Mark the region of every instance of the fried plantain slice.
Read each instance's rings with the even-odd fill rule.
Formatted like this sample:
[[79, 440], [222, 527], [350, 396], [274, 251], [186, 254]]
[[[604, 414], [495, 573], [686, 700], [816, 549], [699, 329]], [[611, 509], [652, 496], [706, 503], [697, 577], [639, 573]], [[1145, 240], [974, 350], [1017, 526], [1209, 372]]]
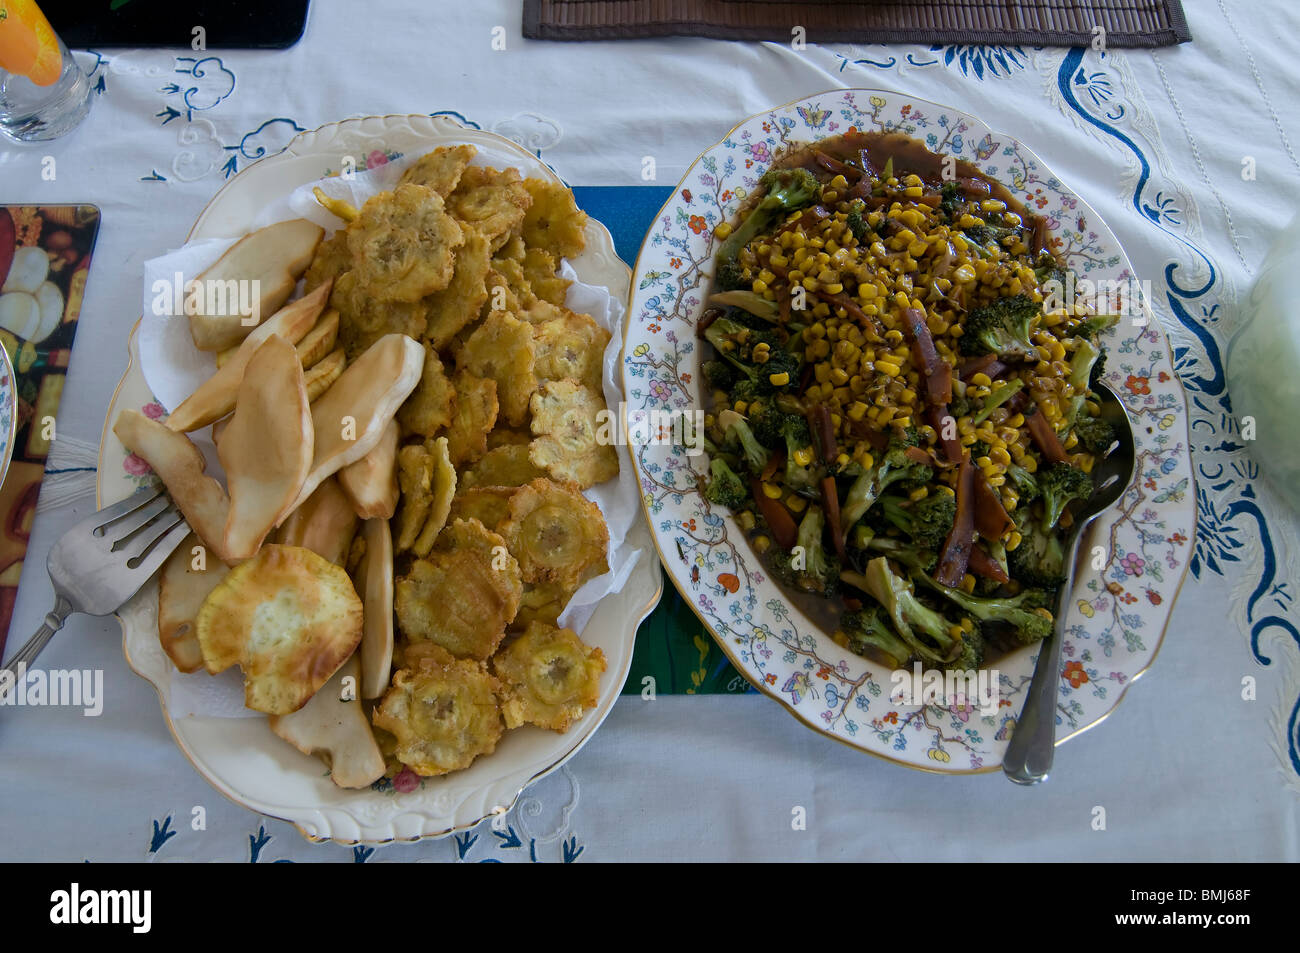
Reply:
[[447, 200], [447, 208], [458, 221], [477, 229], [486, 237], [494, 251], [506, 243], [512, 234], [522, 223], [532, 200], [517, 170], [511, 169], [500, 171], [490, 167], [469, 166], [464, 171], [456, 188]]
[[429, 557], [415, 561], [407, 575], [397, 579], [395, 604], [399, 628], [407, 639], [434, 641], [457, 656], [484, 660], [493, 653], [518, 609], [522, 588], [519, 565], [507, 551], [504, 538], [486, 529], [480, 521], [459, 519], [444, 529]]
[[445, 199], [453, 192], [467, 167], [477, 151], [473, 145], [464, 144], [455, 146], [440, 147], [422, 156], [402, 174], [398, 184], [417, 184], [431, 189]]
[[418, 434], [425, 437], [431, 437], [451, 422], [455, 403], [455, 390], [445, 371], [444, 366], [436, 351], [427, 345], [421, 379], [415, 390], [398, 411], [397, 420], [404, 434]]
[[466, 488], [485, 486], [514, 487], [521, 486], [537, 478], [547, 476], [544, 471], [531, 462], [528, 444], [513, 443], [490, 450], [460, 477], [460, 485]]
[[600, 649], [588, 647], [571, 629], [560, 629], [542, 622], [532, 622], [521, 635], [492, 659], [492, 668], [504, 688], [502, 711], [508, 729], [530, 724], [562, 733], [599, 702], [599, 677], [606, 670], [606, 660]]
[[555, 625], [559, 617], [578, 588], [580, 584], [550, 581], [537, 583], [526, 583], [524, 589], [519, 610], [509, 629], [513, 632], [522, 631], [535, 621]]
[[197, 534], [191, 533], [165, 562], [159, 576], [158, 623], [160, 643], [164, 651], [181, 672], [195, 672], [204, 665], [197, 637], [196, 618], [204, 600], [228, 572], [228, 567], [214, 556], [194, 551], [202, 543]]
[[571, 281], [558, 276], [556, 259], [548, 252], [540, 248], [528, 248], [522, 260], [522, 271], [524, 277], [535, 296], [556, 306], [563, 307]]
[[300, 709], [355, 651], [362, 637], [363, 606], [345, 570], [302, 547], [267, 544], [253, 558], [235, 567], [205, 600], [197, 616], [197, 633], [205, 667], [213, 675], [237, 664], [245, 675], [245, 706], [269, 714], [286, 714]]
[[516, 429], [501, 425], [494, 428], [487, 436], [487, 447], [489, 451], [505, 446], [531, 443], [532, 437], [531, 433], [525, 429]]
[[504, 731], [497, 696], [500, 684], [481, 663], [455, 659], [449, 654], [429, 651], [416, 670], [404, 669], [395, 674], [392, 686], [374, 713], [373, 724], [396, 737], [396, 758], [421, 776], [437, 776], [468, 767], [478, 756], [493, 752]]
[[448, 517], [449, 523], [459, 519], [476, 519], [488, 529], [497, 532], [509, 515], [509, 501], [516, 488], [503, 486], [481, 486], [459, 490], [454, 496]]
[[423, 300], [412, 302], [383, 301], [367, 293], [358, 271], [351, 270], [338, 277], [329, 300], [329, 306], [339, 311], [340, 321], [338, 339], [350, 361], [365, 352], [373, 343], [390, 333], [401, 333], [417, 339], [424, 335], [428, 323], [427, 306]]
[[419, 557], [427, 556], [446, 523], [457, 484], [457, 474], [449, 459], [448, 442], [444, 436], [425, 443], [432, 463], [431, 499], [424, 525], [410, 548]]
[[604, 564], [608, 543], [608, 530], [598, 505], [582, 496], [575, 484], [561, 484], [549, 479], [538, 479], [516, 490], [510, 499], [508, 520], [500, 528], [511, 554], [518, 560], [523, 580], [532, 583], [551, 581], [573, 586], [586, 578], [589, 571]]
[[[495, 280], [496, 284], [489, 284], [489, 291], [494, 292], [504, 283], [505, 293], [497, 295], [506, 303], [515, 302], [514, 307], [494, 308], [496, 310], [517, 310], [530, 308], [539, 300], [523, 270], [522, 260], [494, 258], [491, 264], [492, 269], [489, 279]], [[494, 307], [497, 302], [492, 300]]]
[[535, 373], [539, 382], [573, 379], [595, 393], [600, 393], [604, 353], [612, 335], [589, 316], [564, 309], [560, 318], [532, 325], [536, 347], [535, 358]]
[[[511, 285], [510, 280], [496, 268], [497, 263], [494, 259], [485, 279], [488, 296], [480, 312], [481, 316], [485, 318], [493, 311], [503, 311], [518, 315], [524, 308], [516, 291]], [[535, 297], [530, 294], [527, 299], [535, 302]]]
[[444, 289], [424, 299], [428, 315], [428, 324], [424, 335], [436, 349], [445, 349], [460, 331], [476, 319], [489, 296], [487, 281], [490, 270], [490, 246], [488, 240], [475, 228], [466, 225], [463, 229], [465, 242], [457, 251], [453, 275], [450, 284]]
[[459, 468], [477, 461], [487, 451], [487, 435], [495, 425], [499, 409], [496, 381], [463, 370], [457, 372], [453, 381], [456, 397], [452, 421], [446, 431], [451, 461]]
[[346, 368], [347, 360], [343, 348], [338, 348], [312, 366], [304, 375], [304, 383], [308, 402], [313, 403], [325, 393], [342, 375]]
[[530, 398], [538, 386], [534, 372], [535, 346], [530, 325], [506, 313], [494, 312], [473, 332], [457, 355], [457, 368], [479, 376], [495, 380], [500, 412], [509, 424], [518, 426], [527, 422]]
[[612, 425], [601, 418], [609, 416], [603, 396], [573, 380], [547, 381], [531, 398], [531, 429], [536, 438], [531, 445], [530, 459], [557, 480], [574, 482], [583, 489], [617, 476], [619, 469], [618, 454], [606, 434]]
[[453, 276], [455, 251], [465, 240], [460, 226], [444, 206], [443, 199], [437, 192], [419, 185], [403, 184], [391, 192], [382, 192], [366, 201], [356, 220], [347, 227], [347, 240], [359, 286], [366, 295], [379, 300], [412, 303], [447, 287]]
[[341, 228], [317, 247], [315, 254], [303, 277], [306, 292], [310, 292], [330, 280], [334, 280], [353, 267], [353, 261], [347, 242], [346, 229]]
[[421, 444], [413, 444], [400, 448], [397, 457], [397, 469], [401, 503], [397, 517], [396, 538], [393, 544], [398, 551], [410, 550], [423, 527], [433, 503], [433, 482], [434, 460], [427, 447]]
[[576, 257], [585, 247], [584, 231], [588, 215], [578, 209], [572, 192], [566, 186], [530, 177], [522, 183], [533, 200], [524, 219], [522, 233], [525, 243], [530, 247], [547, 251], [557, 259]]

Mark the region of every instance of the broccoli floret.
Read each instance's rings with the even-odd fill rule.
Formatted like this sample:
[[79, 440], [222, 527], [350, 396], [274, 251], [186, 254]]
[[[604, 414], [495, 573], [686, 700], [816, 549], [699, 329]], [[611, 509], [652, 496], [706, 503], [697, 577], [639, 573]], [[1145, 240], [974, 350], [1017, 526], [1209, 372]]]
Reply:
[[976, 460], [984, 456], [988, 456], [991, 451], [990, 445], [985, 441], [977, 439], [969, 448], [969, 452], [971, 460]]
[[1022, 511], [1041, 495], [1038, 483], [1034, 475], [1020, 466], [1013, 463], [1006, 468], [1006, 475], [1014, 484], [1018, 494], [1018, 504]]
[[891, 497], [881, 499], [882, 512], [890, 522], [904, 532], [923, 550], [936, 553], [941, 549], [952, 529], [956, 510], [955, 496], [935, 492], [928, 495], [908, 508], [903, 507], [899, 501]]
[[1040, 287], [1053, 280], [1063, 289], [1067, 286], [1068, 275], [1067, 271], [1051, 253], [1044, 251], [1040, 256], [1033, 270]]
[[[885, 609], [897, 634], [911, 646], [918, 657], [940, 664], [960, 654], [960, 640], [950, 634], [951, 624], [941, 613], [926, 606], [916, 598], [913, 585], [909, 579], [894, 572], [885, 556], [881, 556], [869, 561], [863, 574], [846, 574], [845, 578], [854, 584], [859, 585]], [[923, 637], [934, 644], [922, 641]]]
[[885, 452], [878, 455], [872, 466], [860, 474], [851, 486], [846, 501], [841, 510], [841, 522], [844, 527], [851, 527], [864, 516], [884, 490], [894, 483], [915, 487], [929, 482], [933, 476], [933, 469], [926, 465], [909, 459], [905, 453], [906, 447], [915, 445], [913, 434], [908, 434], [903, 437], [894, 437]]
[[973, 408], [971, 400], [963, 395], [959, 396], [954, 396], [948, 405], [949, 413], [955, 418], [971, 415]]
[[745, 468], [752, 474], [759, 474], [766, 466], [770, 455], [768, 450], [755, 437], [745, 417], [733, 411], [724, 411], [719, 417], [718, 424], [722, 427], [726, 440], [734, 445], [738, 445]]
[[745, 508], [750, 502], [748, 489], [743, 481], [722, 458], [714, 458], [710, 464], [710, 478], [704, 494], [705, 498], [712, 504], [724, 506], [734, 511]]
[[744, 285], [742, 270], [738, 260], [741, 249], [752, 240], [780, 220], [783, 214], [806, 206], [820, 196], [820, 184], [812, 173], [804, 169], [771, 169], [760, 180], [760, 187], [766, 188], [766, 193], [750, 212], [743, 223], [734, 229], [718, 250], [715, 274], [717, 282], [722, 288], [729, 290], [741, 289]]
[[736, 371], [729, 363], [719, 360], [712, 360], [704, 363], [703, 368], [705, 378], [711, 388], [717, 390], [730, 391], [736, 380]]
[[967, 206], [966, 200], [962, 197], [955, 182], [947, 182], [942, 186], [939, 208], [942, 214], [951, 222], [958, 219]]
[[981, 632], [977, 629], [971, 632], [964, 632], [960, 643], [961, 647], [957, 656], [943, 664], [944, 670], [957, 671], [977, 671], [982, 667], [985, 653], [985, 640]]
[[1074, 389], [1075, 396], [1071, 398], [1064, 412], [1065, 424], [1073, 424], [1083, 407], [1090, 384], [1092, 368], [1097, 359], [1101, 356], [1101, 350], [1090, 338], [1079, 338], [1071, 360], [1071, 371], [1068, 381]]
[[[787, 486], [797, 489], [815, 486], [818, 481], [818, 471], [811, 430], [806, 419], [799, 415], [785, 414], [782, 431], [786, 453], [785, 482]], [[805, 457], [809, 461], [806, 465], [799, 462], [799, 457]]]
[[969, 595], [961, 590], [946, 587], [925, 576], [923, 581], [931, 588], [939, 592], [964, 611], [983, 623], [1003, 623], [1013, 628], [1019, 641], [1029, 644], [1040, 640], [1051, 634], [1054, 622], [1049, 615], [1041, 615], [1033, 609], [1044, 607], [1048, 598], [1046, 594], [1038, 590], [1028, 589], [1015, 596], [984, 598]]
[[1106, 355], [1104, 348], [1101, 353], [1097, 358], [1093, 364], [1090, 374], [1089, 383], [1089, 388], [1094, 388], [1104, 375], [1105, 371]]
[[878, 606], [845, 612], [841, 616], [838, 629], [847, 639], [849, 649], [859, 655], [881, 654], [885, 656], [886, 663], [895, 668], [901, 667], [915, 654], [912, 646], [893, 632]]
[[786, 445], [783, 430], [787, 415], [767, 400], [758, 400], [750, 403], [747, 413], [750, 427], [756, 438], [761, 444], [771, 450], [784, 449]]
[[[800, 358], [783, 348], [776, 333], [752, 329], [730, 317], [719, 317], [705, 330], [705, 336], [720, 356], [744, 376], [737, 381], [750, 380], [755, 394], [766, 394], [797, 386], [800, 367]], [[762, 344], [766, 345], [767, 357], [764, 362], [754, 361], [754, 349]], [[741, 399], [733, 390], [732, 399]]]
[[718, 286], [725, 290], [740, 290], [748, 286], [743, 273], [743, 269], [737, 258], [733, 257], [725, 260], [720, 259], [717, 265], [715, 273], [715, 280]]
[[968, 240], [983, 246], [996, 245], [1000, 247], [1003, 239], [1018, 233], [1019, 228], [986, 224], [965, 229], [964, 233]]
[[1017, 527], [1022, 536], [1020, 545], [1008, 553], [1008, 573], [1021, 584], [1042, 589], [1051, 589], [1061, 585], [1065, 578], [1065, 553], [1063, 543], [1059, 535], [1044, 528], [1041, 519], [1031, 515], [1028, 507], [1017, 510]]
[[1031, 320], [1041, 313], [1040, 305], [1032, 301], [1026, 294], [1001, 298], [986, 306], [972, 310], [965, 321], [960, 343], [961, 352], [969, 357], [992, 353], [1001, 357], [1032, 358], [1037, 356], [1037, 349], [1029, 339]]
[[1044, 524], [1046, 529], [1051, 530], [1056, 526], [1065, 507], [1075, 500], [1088, 498], [1092, 494], [1093, 484], [1089, 475], [1082, 470], [1065, 463], [1052, 464], [1046, 471], [1040, 471], [1037, 479], [1042, 496], [1045, 514]]
[[1072, 334], [1096, 342], [1106, 330], [1118, 324], [1121, 316], [1117, 314], [1098, 314], [1080, 322], [1074, 328]]
[[846, 218], [846, 225], [849, 230], [860, 243], [867, 243], [874, 234], [868, 222], [866, 205], [859, 200], [855, 200], [852, 204]]
[[1087, 452], [1097, 455], [1104, 454], [1114, 441], [1115, 437], [1115, 430], [1111, 424], [1099, 417], [1082, 416], [1075, 421], [1073, 432], [1078, 440], [1079, 445]]
[[799, 527], [796, 545], [802, 548], [803, 569], [796, 569], [797, 584], [804, 590], [827, 596], [833, 595], [837, 589], [841, 567], [837, 557], [827, 552], [823, 546], [824, 514], [820, 507], [810, 505]]

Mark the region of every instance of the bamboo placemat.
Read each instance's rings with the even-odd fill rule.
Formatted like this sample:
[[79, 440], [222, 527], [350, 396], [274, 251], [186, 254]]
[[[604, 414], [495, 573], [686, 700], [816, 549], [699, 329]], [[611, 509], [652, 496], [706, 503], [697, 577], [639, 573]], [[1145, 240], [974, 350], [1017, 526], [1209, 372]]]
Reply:
[[1105, 44], [1110, 47], [1160, 47], [1192, 40], [1179, 0], [871, 0], [862, 3], [849, 0], [582, 0], [524, 0], [523, 34], [528, 38], [556, 40], [622, 39], [679, 35], [726, 39], [791, 41], [796, 25], [804, 28], [806, 42], [878, 42], [932, 44], [959, 43], [1040, 46], [1091, 45], [1098, 25], [1105, 29]]

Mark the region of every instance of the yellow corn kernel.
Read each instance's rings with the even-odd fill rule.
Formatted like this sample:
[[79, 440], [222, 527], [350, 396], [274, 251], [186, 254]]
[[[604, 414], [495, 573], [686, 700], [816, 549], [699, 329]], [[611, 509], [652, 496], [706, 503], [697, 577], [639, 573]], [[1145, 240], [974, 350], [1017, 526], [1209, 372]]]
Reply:
[[736, 401], [733, 408], [736, 413], [744, 415], [748, 408], [748, 403], [742, 400], [740, 401]]
[[1035, 613], [1052, 622], [1054, 618], [1050, 610], [1043, 607], [1039, 607], [1032, 610]]
[[731, 234], [733, 230], [732, 225], [726, 222], [722, 222], [715, 227], [714, 232], [715, 237], [721, 240], [727, 239]]
[[917, 488], [909, 493], [909, 500], [915, 502], [925, 498], [928, 494], [928, 489], [925, 485]]
[[899, 401], [906, 405], [914, 405], [917, 397], [915, 390], [908, 388], [904, 388], [899, 395]]
[[833, 189], [823, 189], [821, 198], [824, 203], [833, 203], [837, 201], [839, 197], [839, 193]]
[[781, 488], [774, 484], [765, 481], [762, 485], [762, 491], [767, 498], [774, 499], [780, 499], [783, 494]]
[[1091, 473], [1095, 461], [1093, 455], [1087, 455], [1078, 463], [1081, 470], [1086, 473]]
[[847, 414], [850, 419], [854, 421], [861, 421], [868, 410], [868, 406], [863, 401], [856, 401], [847, 409]]
[[828, 364], [820, 363], [814, 366], [814, 377], [818, 385], [829, 382], [831, 369]]
[[1018, 548], [1022, 541], [1022, 536], [1020, 532], [1012, 530], [1006, 542], [1005, 547], [1008, 552], [1013, 551]]
[[807, 466], [811, 464], [813, 460], [813, 451], [811, 447], [798, 449], [794, 451], [793, 456], [794, 462], [799, 466]]
[[807, 501], [803, 498], [794, 494], [789, 494], [785, 500], [786, 506], [795, 513], [803, 512], [807, 505]]
[[769, 376], [769, 381], [772, 386], [777, 387], [788, 385], [790, 382], [790, 376], [788, 372], [782, 372], [778, 374], [773, 374]]
[[975, 280], [976, 274], [968, 264], [963, 264], [953, 271], [953, 279], [958, 282], [965, 284]]
[[847, 466], [851, 461], [851, 459], [847, 453], [842, 452], [836, 456], [836, 465], [841, 468]]
[[912, 419], [910, 415], [903, 415], [893, 419], [892, 423], [901, 428], [911, 427], [912, 423]]
[[1071, 432], [1066, 438], [1063, 444], [1064, 449], [1071, 450], [1078, 444], [1078, 439], [1075, 433]]
[[880, 360], [875, 362], [875, 368], [878, 372], [882, 373], [891, 378], [897, 377], [900, 372], [900, 366], [885, 360]]
[[1017, 413], [1006, 421], [1006, 426], [1013, 428], [1018, 428], [1024, 425], [1025, 421], [1023, 414]]
[[829, 184], [832, 189], [841, 191], [847, 188], [848, 184], [846, 178], [841, 174], [836, 174], [831, 180]]
[[949, 496], [955, 496], [955, 491], [949, 486], [940, 484], [937, 488], [937, 492], [945, 494]]
[[848, 383], [849, 375], [842, 367], [834, 367], [830, 374], [830, 380], [833, 385], [837, 387], [843, 386]]
[[864, 452], [857, 457], [857, 461], [863, 468], [870, 469], [874, 464], [874, 456], [869, 452]]
[[975, 588], [976, 580], [972, 574], [968, 573], [964, 575], [959, 587], [967, 594], [972, 594]]
[[994, 447], [990, 453], [990, 457], [994, 463], [1004, 468], [1011, 464], [1011, 458], [1009, 452], [1003, 447]]
[[963, 629], [959, 624], [950, 625], [948, 633], [952, 639], [961, 639], [963, 635]]
[[980, 202], [980, 209], [985, 212], [1001, 212], [1006, 210], [1006, 203], [1000, 200], [994, 199], [986, 199]]
[[751, 288], [754, 294], [761, 295], [768, 291], [769, 287], [768, 282], [761, 278], [760, 278], [753, 281]]
[[771, 540], [766, 536], [760, 535], [754, 539], [753, 544], [755, 549], [759, 554], [763, 554], [767, 552], [771, 545]]
[[843, 284], [837, 281], [835, 282], [830, 282], [824, 285], [823, 289], [827, 294], [837, 295], [843, 292], [844, 288]]
[[971, 378], [970, 383], [977, 386], [991, 387], [992, 381], [988, 375], [981, 372], [974, 374]]
[[905, 196], [912, 198], [920, 198], [923, 194], [923, 188], [920, 186], [909, 186], [904, 189]]

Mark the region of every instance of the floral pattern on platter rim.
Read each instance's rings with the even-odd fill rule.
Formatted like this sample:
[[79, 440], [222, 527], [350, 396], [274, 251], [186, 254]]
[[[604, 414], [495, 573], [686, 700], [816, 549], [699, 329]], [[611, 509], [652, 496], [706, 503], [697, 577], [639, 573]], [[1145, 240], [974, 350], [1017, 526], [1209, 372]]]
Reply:
[[[731, 221], [772, 161], [804, 143], [856, 130], [902, 132], [924, 142], [931, 151], [970, 160], [1048, 221], [1051, 244], [1083, 278], [1118, 281], [1134, 279], [1128, 259], [1105, 223], [1025, 146], [959, 110], [885, 90], [839, 89], [751, 116], [697, 159], [655, 221], [635, 265], [624, 346], [625, 424], [630, 434], [643, 430], [654, 412], [676, 414], [706, 406], [694, 329], [710, 284], [715, 225]], [[892, 704], [890, 671], [841, 647], [795, 606], [771, 579], [727, 510], [711, 508], [697, 489], [697, 477], [707, 472], [707, 457], [692, 457], [668, 439], [630, 445], [654, 539], [669, 576], [738, 670], [814, 730], [859, 749], [914, 768], [950, 773], [990, 772], [999, 766], [1033, 672], [1038, 647], [1026, 647], [998, 661], [998, 710], [989, 715], [962, 701], [945, 707]], [[1100, 722], [1154, 658], [1190, 559], [1195, 522], [1186, 397], [1172, 365], [1169, 343], [1147, 307], [1145, 325], [1125, 320], [1108, 340], [1107, 378], [1133, 419], [1138, 454], [1135, 480], [1116, 507], [1099, 517], [1083, 541], [1082, 553], [1107, 540], [1101, 570], [1082, 557], [1065, 619], [1057, 729], [1058, 743]]]
[[[197, 771], [223, 795], [252, 810], [291, 822], [307, 839], [372, 844], [436, 837], [471, 828], [484, 819], [508, 811], [527, 786], [559, 768], [586, 743], [612, 709], [631, 665], [634, 632], [662, 595], [661, 574], [647, 554], [637, 564], [622, 591], [602, 602], [581, 635], [604, 651], [608, 662], [598, 705], [564, 735], [528, 727], [507, 733], [492, 755], [478, 759], [469, 769], [439, 778], [398, 777], [355, 792], [336, 788], [318, 759], [300, 753], [272, 734], [263, 718], [190, 717], [167, 710], [171, 680], [180, 676], [162, 651], [157, 638], [157, 584], [151, 583], [117, 613], [123, 629], [123, 650], [130, 667], [155, 687], [172, 738]], [[242, 234], [270, 195], [284, 194], [301, 184], [326, 176], [343, 156], [418, 154], [444, 144], [470, 142], [499, 155], [505, 153], [524, 173], [561, 181], [546, 164], [509, 140], [465, 125], [448, 116], [404, 115], [351, 119], [302, 133], [280, 153], [257, 162], [230, 180], [201, 213], [186, 240]], [[102, 506], [125, 497], [152, 478], [111, 433], [111, 424], [120, 408], [135, 408], [156, 419], [164, 415], [141, 374], [135, 330], [128, 343], [129, 363], [111, 400], [100, 444], [96, 505]], [[623, 296], [630, 274], [615, 252], [612, 236], [601, 224], [589, 220], [586, 250], [570, 263], [584, 282], [608, 287], [615, 296]], [[639, 520], [629, 530], [628, 543], [649, 553], [649, 533]]]
[[0, 484], [4, 479], [11, 463], [16, 435], [17, 415], [17, 393], [12, 362], [7, 351], [1, 346], [0, 349], [0, 377]]

